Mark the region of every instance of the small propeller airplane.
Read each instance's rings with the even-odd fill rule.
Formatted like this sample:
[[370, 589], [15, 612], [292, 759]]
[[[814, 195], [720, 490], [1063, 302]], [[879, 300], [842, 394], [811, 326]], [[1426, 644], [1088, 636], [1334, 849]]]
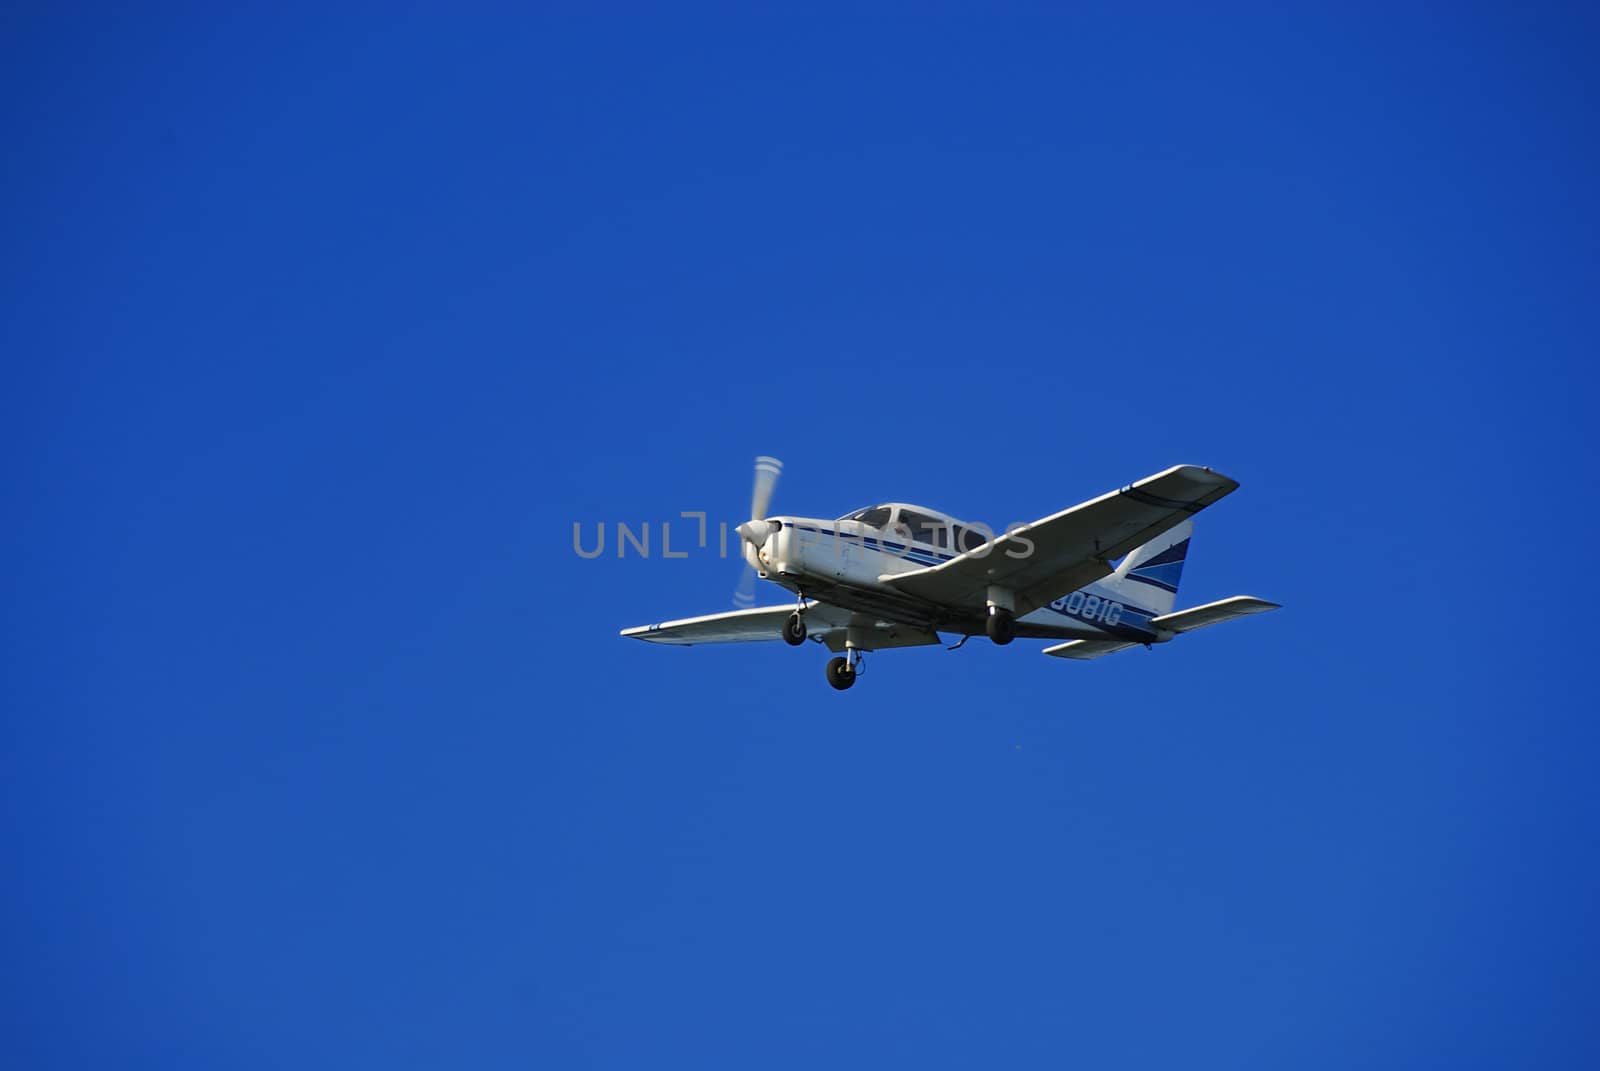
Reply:
[[[981, 633], [1000, 646], [1020, 637], [1064, 640], [1043, 650], [1047, 656], [1095, 659], [1134, 646], [1168, 642], [1181, 633], [1280, 607], [1273, 602], [1242, 595], [1172, 612], [1196, 513], [1237, 489], [1239, 483], [1208, 468], [1182, 464], [996, 537], [941, 512], [903, 503], [883, 503], [832, 520], [766, 515], [782, 465], [776, 458], [758, 457], [750, 520], [736, 527], [747, 568], [732, 611], [625, 629], [620, 635], [673, 646], [782, 639], [797, 647], [809, 637], [835, 653], [825, 672], [834, 689], [847, 690], [856, 680], [865, 652], [941, 643], [940, 631], [963, 636], [954, 648]], [[794, 603], [755, 608], [753, 590], [757, 574], [797, 595]]]

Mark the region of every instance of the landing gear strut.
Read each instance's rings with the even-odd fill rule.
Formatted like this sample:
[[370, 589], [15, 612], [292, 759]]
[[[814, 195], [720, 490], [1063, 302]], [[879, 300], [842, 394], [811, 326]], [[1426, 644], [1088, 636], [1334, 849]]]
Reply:
[[826, 676], [830, 685], [837, 690], [845, 690], [851, 687], [855, 682], [861, 660], [861, 654], [855, 647], [847, 647], [845, 655], [831, 658], [826, 667]]
[[987, 635], [997, 645], [1007, 645], [1016, 637], [1016, 628], [1014, 615], [1011, 611], [991, 605], [986, 624]]

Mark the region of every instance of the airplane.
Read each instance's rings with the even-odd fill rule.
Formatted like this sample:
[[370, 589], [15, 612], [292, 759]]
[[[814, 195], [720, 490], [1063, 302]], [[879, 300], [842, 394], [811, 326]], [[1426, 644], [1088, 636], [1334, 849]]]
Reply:
[[[1192, 516], [1238, 488], [1238, 482], [1202, 466], [1178, 465], [1030, 524], [1013, 526], [999, 536], [938, 511], [898, 501], [869, 506], [834, 520], [767, 514], [782, 462], [766, 456], [757, 458], [750, 520], [736, 526], [747, 567], [736, 610], [624, 629], [620, 635], [669, 646], [783, 640], [796, 647], [810, 638], [836, 654], [826, 665], [826, 681], [840, 691], [853, 686], [869, 651], [944, 643], [939, 632], [961, 635], [953, 650], [980, 633], [999, 646], [1019, 638], [1064, 640], [1042, 650], [1048, 656], [1090, 660], [1136, 646], [1160, 644], [1199, 628], [1279, 608], [1278, 604], [1243, 594], [1175, 612], [1173, 608], [1193, 529]], [[757, 575], [794, 593], [797, 602], [755, 608], [752, 589]]]

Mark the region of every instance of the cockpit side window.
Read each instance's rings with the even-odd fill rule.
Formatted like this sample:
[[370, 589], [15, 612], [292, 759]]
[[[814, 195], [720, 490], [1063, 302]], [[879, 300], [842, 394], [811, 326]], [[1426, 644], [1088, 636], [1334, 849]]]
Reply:
[[902, 508], [899, 520], [908, 527], [915, 542], [947, 549], [949, 545], [950, 525], [947, 521], [914, 510]]
[[953, 527], [954, 543], [959, 552], [966, 553], [972, 552], [979, 549], [985, 544], [986, 540], [983, 534], [977, 530], [957, 525]]

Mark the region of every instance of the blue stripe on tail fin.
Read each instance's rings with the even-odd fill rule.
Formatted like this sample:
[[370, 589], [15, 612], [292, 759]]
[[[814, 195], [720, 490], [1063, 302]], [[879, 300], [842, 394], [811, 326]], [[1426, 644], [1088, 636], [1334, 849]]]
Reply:
[[1148, 560], [1135, 564], [1126, 574], [1127, 578], [1161, 588], [1175, 594], [1178, 588], [1190, 539], [1186, 537]]
[[1193, 521], [1186, 520], [1128, 554], [1111, 575], [1098, 582], [1097, 587], [1107, 589], [1127, 604], [1147, 608], [1157, 615], [1170, 612], [1174, 605], [1193, 530]]

